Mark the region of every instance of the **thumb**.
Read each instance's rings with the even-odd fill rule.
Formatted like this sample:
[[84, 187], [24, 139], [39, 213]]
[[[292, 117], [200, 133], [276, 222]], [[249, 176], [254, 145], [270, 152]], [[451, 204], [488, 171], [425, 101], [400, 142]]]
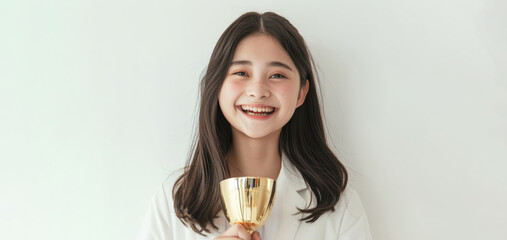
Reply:
[[261, 240], [261, 238], [259, 232], [255, 231], [257, 232], [253, 232], [255, 233], [253, 234], [251, 239], [254, 240]]

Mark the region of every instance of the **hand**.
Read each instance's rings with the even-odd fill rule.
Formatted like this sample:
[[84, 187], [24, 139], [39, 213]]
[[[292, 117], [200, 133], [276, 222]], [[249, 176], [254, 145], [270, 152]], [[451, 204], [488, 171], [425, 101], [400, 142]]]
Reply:
[[231, 227], [219, 237], [214, 239], [217, 240], [261, 240], [260, 235], [258, 232], [254, 232], [254, 233], [251, 237], [250, 235], [243, 226], [239, 224], [236, 224]]

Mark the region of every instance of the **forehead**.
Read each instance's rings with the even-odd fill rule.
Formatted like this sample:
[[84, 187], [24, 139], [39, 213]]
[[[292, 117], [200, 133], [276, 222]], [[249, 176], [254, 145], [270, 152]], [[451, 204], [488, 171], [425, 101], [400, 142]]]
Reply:
[[269, 62], [276, 61], [282, 62], [286, 64], [295, 69], [295, 65], [289, 55], [278, 41], [278, 40], [270, 35], [265, 34], [261, 33], [255, 33], [241, 40], [235, 50], [233, 57], [233, 61], [244, 60], [252, 61], [255, 65], [255, 63], [261, 64]]

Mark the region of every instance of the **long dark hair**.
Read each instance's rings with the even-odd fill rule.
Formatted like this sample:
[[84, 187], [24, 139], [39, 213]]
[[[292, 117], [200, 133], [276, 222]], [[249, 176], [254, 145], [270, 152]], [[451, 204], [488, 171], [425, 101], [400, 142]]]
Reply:
[[184, 224], [191, 227], [195, 232], [202, 234], [210, 232], [210, 227], [217, 229], [213, 221], [222, 208], [220, 199], [219, 182], [229, 177], [229, 170], [225, 159], [232, 142], [232, 135], [231, 126], [224, 116], [219, 106], [218, 96], [237, 45], [244, 38], [254, 33], [262, 33], [270, 35], [277, 39], [292, 59], [300, 74], [300, 86], [303, 87], [308, 79], [309, 85], [309, 90], [303, 104], [295, 110], [294, 115], [282, 129], [279, 142], [279, 149], [285, 153], [292, 163], [300, 172], [306, 182], [314, 193], [317, 204], [314, 208], [298, 209], [302, 213], [308, 214], [303, 220], [309, 222], [315, 222], [323, 213], [333, 210], [347, 184], [348, 176], [345, 168], [339, 161], [327, 145], [325, 135], [312, 66], [313, 62], [304, 40], [297, 30], [287, 19], [271, 12], [261, 13], [249, 12], [242, 15], [229, 26], [220, 37], [213, 51], [204, 77], [201, 82], [201, 91], [198, 132], [193, 147], [193, 153], [188, 160], [184, 172], [177, 180], [173, 189], [174, 207], [176, 214]]

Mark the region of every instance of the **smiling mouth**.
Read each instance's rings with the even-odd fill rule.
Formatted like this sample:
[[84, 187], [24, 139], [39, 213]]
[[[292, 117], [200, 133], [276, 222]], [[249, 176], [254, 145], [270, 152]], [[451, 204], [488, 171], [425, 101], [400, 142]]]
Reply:
[[255, 107], [244, 105], [243, 105], [239, 107], [243, 112], [249, 115], [256, 116], [265, 116], [270, 115], [275, 112], [275, 108], [271, 107]]

